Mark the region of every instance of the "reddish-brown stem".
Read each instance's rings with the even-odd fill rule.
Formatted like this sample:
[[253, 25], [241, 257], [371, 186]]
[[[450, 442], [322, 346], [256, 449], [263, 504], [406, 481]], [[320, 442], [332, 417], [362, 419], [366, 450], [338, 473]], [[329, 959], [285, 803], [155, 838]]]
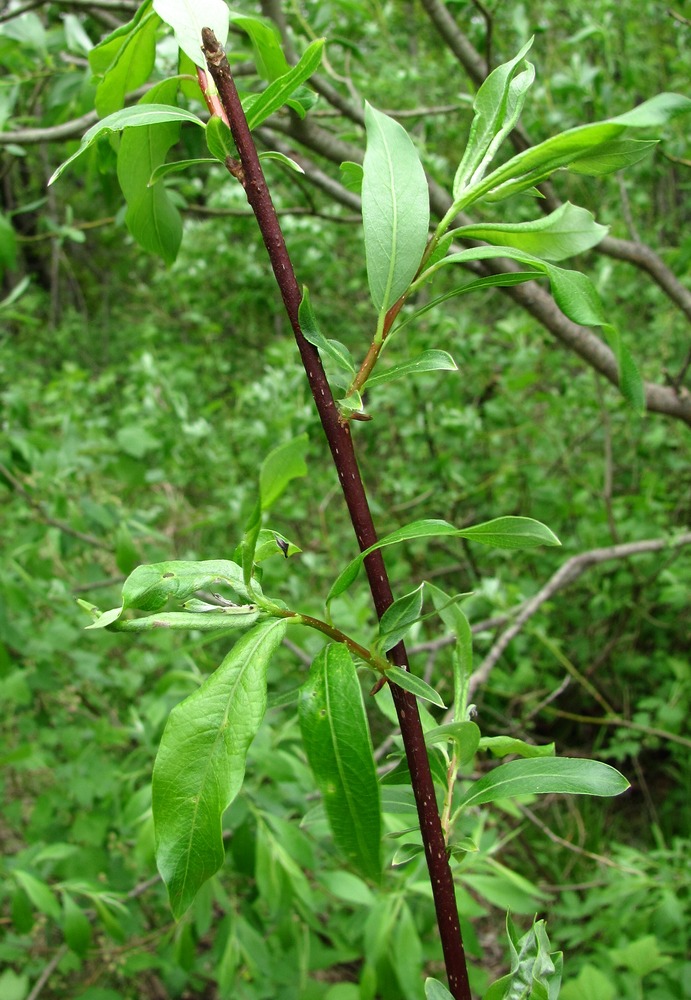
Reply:
[[[215, 82], [227, 116], [243, 169], [243, 183], [248, 201], [256, 217], [295, 338], [339, 478], [359, 546], [363, 550], [378, 541], [357, 461], [349, 426], [340, 422], [338, 411], [317, 350], [302, 334], [298, 316], [301, 293], [263, 174], [254, 142], [251, 136], [225, 53], [210, 29], [202, 30], [203, 47], [209, 70]], [[471, 1000], [467, 970], [453, 883], [417, 703], [412, 695], [396, 685], [391, 685], [410, 772], [433, 893], [450, 992], [456, 1000]], [[379, 618], [394, 601], [381, 550], [369, 554], [364, 563], [376, 611]], [[401, 642], [390, 653], [391, 660], [399, 666], [408, 667], [405, 645]]]

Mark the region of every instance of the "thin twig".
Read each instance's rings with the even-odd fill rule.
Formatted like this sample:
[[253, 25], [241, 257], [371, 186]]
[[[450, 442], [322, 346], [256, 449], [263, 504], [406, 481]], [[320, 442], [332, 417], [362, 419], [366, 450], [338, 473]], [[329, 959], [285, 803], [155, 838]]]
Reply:
[[691, 531], [673, 538], [646, 540], [590, 550], [573, 557], [561, 566], [535, 596], [525, 603], [521, 608], [513, 623], [501, 634], [477, 670], [470, 676], [470, 693], [486, 682], [491, 671], [508, 645], [545, 601], [549, 600], [556, 591], [573, 582], [592, 566], [606, 561], [634, 556], [691, 544]]

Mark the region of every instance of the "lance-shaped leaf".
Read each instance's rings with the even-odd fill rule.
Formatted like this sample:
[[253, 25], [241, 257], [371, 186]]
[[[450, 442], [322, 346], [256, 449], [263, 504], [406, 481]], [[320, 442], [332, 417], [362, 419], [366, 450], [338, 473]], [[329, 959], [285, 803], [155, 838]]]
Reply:
[[280, 34], [275, 24], [267, 18], [254, 17], [235, 13], [230, 11], [230, 19], [234, 25], [247, 33], [251, 42], [259, 75], [268, 81], [272, 81], [288, 73], [291, 68], [286, 59], [281, 46]]
[[[179, 140], [180, 123], [175, 120], [137, 128], [127, 129], [120, 140], [117, 162], [118, 181], [128, 205], [125, 220], [131, 234], [143, 248], [160, 256], [168, 264], [174, 263], [182, 238], [182, 218], [162, 184], [150, 185], [150, 180], [156, 168], [164, 162], [170, 148]], [[176, 80], [167, 80], [156, 86], [142, 98], [141, 104], [156, 103], [172, 104], [175, 100], [178, 85]]]
[[308, 445], [307, 435], [303, 434], [271, 450], [262, 463], [259, 480], [262, 511], [266, 511], [276, 502], [292, 479], [305, 476], [308, 470], [305, 461], [305, 455]]
[[365, 115], [367, 146], [363, 164], [362, 209], [368, 279], [371, 296], [376, 309], [383, 314], [407, 290], [420, 264], [427, 240], [429, 221], [429, 196], [426, 178], [416, 150], [408, 134], [397, 122], [366, 104]]
[[515, 125], [520, 115], [526, 94], [534, 79], [534, 67], [528, 62], [522, 72], [518, 71], [533, 43], [532, 37], [512, 60], [499, 66], [489, 74], [479, 89], [473, 105], [475, 113], [464, 155], [454, 178], [453, 195], [456, 200], [466, 186], [480, 179], [501, 143]]
[[445, 520], [427, 519], [413, 522], [391, 533], [355, 557], [342, 572], [332, 586], [327, 596], [327, 604], [342, 593], [353, 583], [366, 556], [378, 549], [409, 540], [436, 537], [464, 537], [495, 548], [522, 549], [545, 545], [553, 546], [561, 544], [555, 535], [544, 524], [531, 518], [508, 516], [459, 530]]
[[394, 601], [381, 617], [379, 624], [377, 640], [378, 648], [385, 652], [393, 647], [404, 638], [414, 623], [420, 619], [423, 600], [423, 589], [425, 585], [423, 581], [416, 590]]
[[543, 757], [517, 760], [500, 765], [475, 782], [460, 800], [459, 806], [464, 807], [486, 803], [518, 795], [557, 793], [570, 794], [585, 794], [608, 797], [620, 794], [629, 787], [629, 782], [615, 768], [601, 762], [588, 759]]
[[368, 725], [356, 669], [348, 650], [341, 644], [331, 644], [324, 648], [313, 662], [308, 680], [301, 689], [299, 704], [299, 722], [306, 753], [322, 797], [336, 846], [360, 874], [377, 882], [381, 874], [381, 805]]
[[367, 388], [394, 381], [412, 374], [439, 370], [454, 371], [458, 370], [458, 366], [448, 352], [440, 350], [427, 350], [415, 358], [387, 370], [375, 373], [367, 379]]
[[144, 3], [130, 22], [115, 31], [90, 51], [88, 58], [94, 75], [101, 78], [96, 89], [95, 106], [100, 116], [107, 115], [123, 107], [126, 94], [144, 84], [150, 76], [155, 60], [156, 36], [161, 20], [151, 9], [151, 4]]
[[355, 375], [355, 366], [349, 351], [337, 341], [327, 339], [320, 330], [311, 301], [308, 288], [303, 285], [303, 293], [299, 308], [299, 320], [301, 329], [305, 338], [319, 350], [322, 355], [327, 356], [343, 371]]
[[178, 45], [197, 66], [206, 69], [206, 64], [202, 51], [201, 31], [203, 27], [211, 28], [222, 46], [226, 43], [229, 25], [229, 10], [224, 0], [153, 0], [153, 6], [160, 18], [172, 28]]
[[[92, 629], [110, 626], [112, 631], [135, 632], [155, 631], [159, 629], [190, 630], [205, 632], [227, 632], [249, 628], [259, 618], [259, 610], [253, 605], [220, 608], [207, 612], [165, 612], [155, 615], [123, 620], [117, 620], [112, 623], [100, 620], [86, 627]], [[107, 614], [101, 617], [107, 618]]]
[[275, 80], [246, 108], [247, 120], [250, 129], [254, 129], [275, 112], [279, 110], [295, 92], [299, 86], [307, 80], [317, 69], [321, 61], [325, 39], [318, 39], [309, 46], [296, 66], [286, 73]]
[[598, 244], [607, 233], [608, 228], [595, 222], [593, 215], [586, 210], [566, 202], [548, 216], [529, 222], [513, 224], [481, 224], [465, 226], [454, 231], [454, 237], [478, 239], [496, 245], [510, 246], [528, 252], [546, 260], [558, 261], [583, 252]]
[[49, 185], [55, 182], [69, 165], [92, 145], [95, 141], [111, 132], [115, 132], [126, 129], [171, 122], [193, 122], [204, 129], [204, 123], [197, 116], [181, 108], [168, 105], [139, 104], [113, 113], [91, 127], [83, 136], [78, 150], [59, 166], [48, 181]]
[[430, 702], [441, 708], [447, 708], [437, 691], [421, 678], [409, 671], [399, 666], [392, 665], [386, 672], [386, 677], [393, 683], [419, 698]]
[[266, 707], [266, 669], [271, 656], [283, 638], [287, 626], [283, 620], [273, 620], [259, 625], [240, 639], [216, 671], [191, 695], [173, 709], [166, 725], [154, 766], [152, 791], [157, 866], [168, 889], [173, 914], [178, 918], [186, 911], [200, 888], [223, 864], [225, 858], [221, 823], [222, 815], [240, 790], [244, 777], [247, 752], [263, 718]]
[[691, 111], [691, 100], [679, 94], [663, 93], [645, 102], [632, 111], [608, 120], [570, 129], [520, 153], [485, 177], [460, 199], [466, 205], [481, 198], [499, 200], [535, 186], [559, 168], [577, 169], [580, 162], [586, 173], [603, 173], [637, 161], [645, 150], [632, 143], [625, 133], [631, 128], [648, 128], [659, 127], [678, 114]]

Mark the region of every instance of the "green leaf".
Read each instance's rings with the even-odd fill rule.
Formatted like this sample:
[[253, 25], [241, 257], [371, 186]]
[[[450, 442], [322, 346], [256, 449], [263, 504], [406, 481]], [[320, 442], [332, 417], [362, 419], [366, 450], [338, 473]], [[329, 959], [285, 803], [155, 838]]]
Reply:
[[262, 18], [248, 16], [231, 12], [230, 19], [234, 25], [247, 33], [251, 42], [259, 75], [267, 80], [272, 81], [288, 73], [291, 68], [286, 59], [281, 47], [280, 33], [272, 21]]
[[554, 534], [543, 524], [530, 518], [506, 516], [470, 528], [456, 529], [446, 521], [433, 519], [415, 521], [391, 533], [355, 557], [341, 573], [330, 589], [326, 599], [327, 604], [346, 590], [356, 579], [361, 565], [368, 554], [378, 549], [409, 540], [436, 537], [464, 537], [494, 547], [511, 549], [530, 548], [540, 545], [561, 545]]
[[467, 690], [473, 666], [472, 635], [470, 624], [464, 612], [452, 598], [438, 587], [428, 583], [427, 588], [442, 622], [454, 633], [456, 640], [453, 657], [454, 698], [453, 707], [453, 717], [456, 722], [461, 723], [466, 712]]
[[287, 626], [283, 620], [272, 620], [257, 626], [239, 640], [217, 670], [191, 695], [173, 709], [166, 725], [154, 766], [152, 791], [157, 866], [168, 889], [173, 914], [179, 919], [192, 902], [202, 884], [222, 867], [225, 857], [221, 827], [222, 815], [240, 790], [244, 777], [247, 752], [263, 718], [266, 706], [266, 669], [271, 656], [282, 640]]
[[208, 149], [212, 156], [221, 163], [225, 163], [227, 156], [235, 157], [237, 153], [235, 145], [230, 128], [220, 116], [214, 115], [207, 121], [205, 137]]
[[320, 331], [307, 286], [303, 286], [303, 293], [298, 312], [300, 327], [305, 338], [319, 350], [322, 354], [331, 358], [340, 369], [354, 375], [355, 367], [349, 352], [336, 341], [328, 340]]
[[219, 161], [215, 158], [207, 158], [197, 158], [161, 164], [153, 171], [149, 181], [149, 186], [152, 186], [170, 174], [184, 171], [194, 166], [201, 165], [216, 165]]
[[643, 381], [638, 368], [628, 349], [622, 341], [619, 332], [611, 324], [603, 324], [603, 331], [617, 359], [620, 391], [626, 400], [639, 415], [643, 414], [646, 408], [645, 389]]
[[22, 887], [33, 904], [38, 910], [55, 920], [59, 922], [61, 913], [59, 904], [53, 892], [46, 883], [27, 872], [21, 869], [14, 869], [12, 874], [17, 883]]
[[429, 195], [424, 171], [416, 150], [408, 134], [397, 122], [366, 104], [365, 119], [367, 134], [367, 147], [363, 163], [362, 208], [368, 280], [373, 303], [380, 314], [386, 312], [408, 288], [418, 269], [427, 241], [429, 221]]
[[228, 8], [224, 0], [153, 0], [154, 9], [163, 21], [173, 28], [175, 38], [179, 46], [197, 66], [206, 69], [206, 63], [201, 48], [202, 44], [201, 33], [203, 27], [211, 28], [222, 47], [226, 44], [229, 26], [229, 15]]
[[297, 173], [304, 174], [305, 172], [301, 165], [293, 159], [278, 151], [267, 150], [259, 153], [259, 157], [260, 161], [274, 161]]
[[63, 915], [62, 926], [65, 940], [72, 951], [81, 956], [85, 955], [91, 945], [92, 935], [91, 924], [83, 911], [68, 893], [63, 892]]
[[473, 238], [526, 251], [547, 260], [561, 260], [583, 252], [598, 244], [608, 231], [607, 227], [597, 224], [590, 212], [566, 202], [548, 216], [529, 222], [514, 224], [481, 224], [465, 226], [453, 231], [456, 238]]
[[[131, 234], [143, 248], [158, 255], [168, 264], [172, 264], [177, 256], [182, 237], [182, 219], [163, 185], [150, 186], [150, 178], [157, 167], [164, 162], [170, 148], [179, 140], [180, 122], [165, 122], [126, 130], [120, 141], [117, 158], [118, 179], [128, 207], [124, 219]], [[177, 91], [177, 80], [167, 80], [158, 85], [146, 94], [140, 103], [161, 102], [165, 104], [174, 101]]]
[[[212, 612], [162, 612], [156, 615], [129, 619], [117, 619], [109, 624], [112, 631], [127, 632], [144, 632], [162, 629], [183, 630], [194, 630], [202, 632], [212, 632], [217, 631], [228, 632], [247, 628], [256, 622], [260, 612], [255, 605], [242, 605], [233, 607], [219, 608]], [[99, 620], [87, 628], [102, 628], [107, 624]]]
[[435, 979], [427, 978], [425, 981], [425, 1000], [453, 1000], [453, 996], [444, 985]]
[[60, 165], [48, 181], [49, 185], [55, 182], [69, 165], [84, 152], [98, 139], [112, 132], [170, 122], [192, 122], [204, 128], [204, 123], [195, 115], [181, 108], [168, 105], [139, 104], [118, 111], [98, 122], [84, 134], [79, 149]]
[[268, 510], [282, 494], [290, 481], [296, 478], [305, 476], [308, 470], [305, 461], [305, 456], [308, 445], [307, 435], [303, 434], [291, 440], [276, 448], [268, 454], [262, 463], [260, 470], [259, 482], [262, 512]]
[[369, 377], [366, 384], [367, 388], [393, 381], [411, 374], [438, 370], [457, 371], [458, 367], [450, 354], [441, 350], [427, 350], [413, 359], [382, 372], [378, 371]]
[[330, 644], [321, 651], [313, 662], [308, 680], [301, 689], [298, 707], [300, 728], [307, 756], [322, 796], [336, 846], [360, 874], [378, 883], [381, 875], [381, 810], [378, 785], [368, 725], [356, 669], [348, 650], [341, 644]]
[[491, 201], [500, 200], [537, 185], [557, 169], [577, 167], [581, 159], [590, 174], [597, 162], [597, 173], [604, 173], [608, 162], [613, 170], [640, 159], [640, 147], [631, 145], [628, 137], [619, 143], [627, 128], [647, 128], [660, 126], [676, 115], [691, 111], [691, 100], [678, 94], [661, 94], [627, 113], [605, 121], [577, 127], [566, 131], [522, 152], [488, 175], [463, 198], [464, 206], [483, 197]]
[[556, 1000], [560, 994], [563, 960], [562, 953], [556, 952], [550, 953], [550, 945], [544, 921], [534, 921], [532, 928], [519, 939], [509, 913], [507, 916], [507, 932], [511, 953], [511, 972], [494, 983], [483, 996], [483, 1000]]
[[0, 275], [3, 269], [13, 269], [16, 262], [16, 238], [14, 229], [6, 216], [0, 213]]
[[247, 122], [251, 130], [256, 128], [271, 115], [282, 107], [301, 84], [305, 82], [316, 71], [321, 61], [325, 39], [318, 39], [311, 43], [296, 66], [292, 68], [288, 72], [274, 80], [263, 92], [247, 111]]
[[512, 129], [519, 118], [527, 92], [534, 79], [534, 67], [529, 62], [525, 62], [525, 68], [516, 75], [533, 43], [532, 37], [513, 59], [491, 71], [479, 89], [473, 105], [475, 113], [465, 151], [455, 176], [453, 186], [453, 196], [455, 201], [465, 188], [480, 180], [500, 145]]
[[193, 596], [198, 590], [209, 590], [220, 583], [226, 585], [236, 594], [249, 601], [249, 594], [245, 588], [241, 569], [236, 563], [226, 560], [194, 561], [168, 561], [161, 563], [138, 566], [124, 583], [122, 594], [124, 608], [136, 608], [143, 611], [158, 611], [164, 607], [170, 597], [182, 602]]
[[393, 683], [413, 694], [417, 697], [430, 702], [441, 708], [446, 708], [441, 696], [427, 683], [416, 675], [405, 669], [396, 665], [392, 665], [385, 673], [388, 680]]
[[95, 75], [102, 77], [97, 86], [95, 98], [95, 107], [100, 116], [108, 115], [122, 108], [127, 93], [136, 89], [147, 81], [154, 67], [157, 32], [161, 19], [152, 11], [149, 3], [143, 5], [133, 20], [111, 35], [89, 53], [89, 62]]
[[657, 140], [616, 139], [609, 143], [605, 142], [596, 147], [596, 151], [589, 155], [585, 154], [572, 163], [569, 168], [572, 173], [589, 176], [603, 176], [639, 162], [658, 144]]
[[555, 757], [555, 743], [537, 746], [527, 743], [519, 739], [506, 736], [498, 736], [496, 737], [481, 737], [479, 744], [479, 750], [488, 750], [496, 757], [502, 757], [511, 754], [517, 754], [524, 758]]
[[472, 761], [479, 746], [481, 739], [479, 727], [473, 721], [461, 721], [440, 726], [426, 732], [425, 739], [426, 745], [431, 745], [452, 740], [455, 744], [460, 766], [465, 766]]
[[360, 163], [349, 161], [345, 161], [340, 164], [340, 182], [347, 190], [359, 195], [361, 194], [363, 179], [363, 167]]
[[486, 803], [518, 795], [529, 795], [553, 793], [572, 794], [587, 794], [608, 797], [620, 794], [629, 787], [629, 783], [614, 767], [594, 760], [573, 758], [539, 758], [512, 761], [498, 766], [473, 784], [461, 799], [459, 805], [464, 807]]
[[394, 647], [408, 632], [414, 623], [419, 620], [422, 607], [424, 582], [412, 592], [398, 599], [385, 611], [380, 620], [378, 629], [377, 644], [378, 648], [384, 652]]

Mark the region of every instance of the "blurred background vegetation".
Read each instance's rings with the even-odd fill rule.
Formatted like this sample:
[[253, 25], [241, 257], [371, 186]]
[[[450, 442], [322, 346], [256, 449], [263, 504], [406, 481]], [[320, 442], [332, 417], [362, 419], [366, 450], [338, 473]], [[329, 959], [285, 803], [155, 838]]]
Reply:
[[[319, 823], [299, 825], [314, 796], [292, 708], [272, 708], [251, 753], [247, 785], [227, 816], [228, 861], [181, 924], [174, 925], [155, 871], [150, 813], [150, 768], [168, 711], [217, 665], [226, 645], [202, 635], [86, 633], [76, 597], [116, 607], [123, 578], [139, 561], [233, 557], [260, 461], [272, 447], [306, 430], [310, 440], [309, 478], [294, 483], [271, 524], [304, 549], [299, 558], [266, 562], [264, 589], [305, 612], [320, 613], [328, 586], [356, 548], [311, 399], [252, 218], [237, 184], [220, 171], [172, 174], [167, 186], [185, 220], [178, 260], [168, 268], [139, 249], [127, 234], [112, 148], [104, 142], [50, 190], [45, 182], [91, 121], [95, 86], [87, 60], [90, 47], [134, 13], [134, 3], [83, 3], [10, 4], [0, 16], [0, 266], [4, 299], [0, 306], [0, 693], [2, 703], [0, 989], [3, 1000], [179, 998], [417, 998], [422, 974], [442, 973], [426, 873], [417, 861], [388, 871], [380, 894], [341, 868]], [[474, 697], [483, 734], [508, 733], [539, 743], [555, 741], [559, 754], [607, 759], [627, 774], [633, 788], [616, 801], [546, 798], [473, 815], [465, 832], [479, 845], [459, 869], [459, 898], [477, 993], [505, 967], [503, 914], [508, 906], [521, 924], [546, 913], [553, 947], [565, 949], [565, 1000], [691, 997], [691, 966], [684, 951], [689, 915], [689, 549], [678, 547], [594, 565], [545, 603], [508, 646]], [[504, 623], [568, 558], [592, 549], [680, 534], [690, 521], [688, 426], [676, 415], [633, 415], [612, 386], [511, 300], [493, 291], [453, 301], [409, 326], [390, 351], [398, 360], [430, 347], [451, 351], [460, 372], [436, 372], [374, 390], [366, 401], [375, 419], [354, 429], [361, 463], [381, 534], [419, 517], [443, 517], [459, 526], [504, 514], [532, 515], [552, 527], [564, 547], [515, 555], [439, 541], [393, 549], [387, 561], [397, 594], [429, 578], [449, 592], [473, 592], [463, 607], [476, 628], [476, 664], [490, 650]], [[657, 3], [461, 3], [440, 4], [481, 58], [504, 62], [534, 33], [537, 75], [522, 122], [534, 142], [566, 128], [620, 113], [658, 92], [688, 87], [689, 14]], [[432, 179], [448, 190], [468, 131], [474, 87], [428, 16], [431, 3], [366, 0], [237, 4], [238, 8], [275, 17], [300, 51], [312, 36], [330, 39], [322, 75], [346, 102], [368, 100], [409, 127]], [[373, 331], [357, 212], [309, 182], [312, 167], [338, 181], [338, 167], [307, 147], [306, 178], [269, 163], [267, 172], [300, 281], [309, 285], [323, 329], [361, 358]], [[667, 125], [656, 152], [621, 176], [557, 178], [557, 196], [589, 208], [616, 238], [649, 246], [687, 286], [690, 258], [688, 121]], [[594, 251], [572, 264], [590, 273], [645, 378], [680, 392], [689, 358], [687, 321], [677, 303], [632, 262]], [[271, 670], [271, 693], [279, 698], [300, 684], [320, 639], [292, 637]], [[425, 622], [412, 637], [418, 671], [448, 692], [449, 654], [436, 623]], [[364, 149], [363, 130], [322, 96], [309, 116], [334, 140]], [[368, 641], [375, 626], [362, 583], [333, 608], [338, 625]], [[231, 35], [242, 87], [257, 89], [245, 35]], [[392, 747], [389, 721], [373, 707], [371, 724], [382, 762]], [[286, 115], [277, 115], [266, 135], [302, 154]], [[152, 80], [174, 72], [171, 43], [162, 33]], [[389, 834], [412, 824], [408, 801], [386, 816]], [[536, 217], [535, 201], [509, 202], [513, 221]], [[197, 155], [198, 136], [184, 130], [177, 158]], [[364, 966], [377, 969], [377, 994], [359, 984]]]

